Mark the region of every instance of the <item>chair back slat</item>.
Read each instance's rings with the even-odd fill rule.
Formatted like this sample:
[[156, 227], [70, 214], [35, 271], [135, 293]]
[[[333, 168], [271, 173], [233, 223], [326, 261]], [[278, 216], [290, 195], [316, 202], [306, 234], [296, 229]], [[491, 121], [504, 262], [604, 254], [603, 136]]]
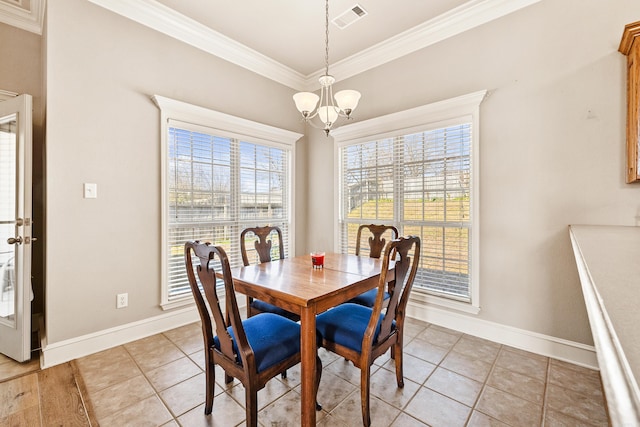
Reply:
[[[220, 343], [220, 351], [231, 360], [235, 360], [236, 356], [233, 350], [233, 341], [227, 329], [231, 325], [244, 366], [246, 367], [252, 362], [244, 359], [252, 359], [251, 350], [246, 337], [239, 312], [228, 258], [222, 246], [213, 246], [208, 242], [190, 241], [185, 244], [185, 263], [190, 286], [200, 315], [206, 342], [209, 348], [213, 346], [213, 333], [211, 317], [214, 321], [216, 334]], [[217, 279], [214, 264], [216, 255], [220, 263], [225, 293], [226, 321], [221, 308], [220, 301], [217, 291]], [[197, 280], [194, 271], [192, 252], [199, 258], [199, 263], [195, 267], [197, 274]]]
[[267, 239], [275, 233], [278, 240], [278, 245], [279, 259], [284, 259], [284, 250], [282, 233], [279, 227], [273, 226], [264, 226], [262, 227], [253, 227], [244, 229], [241, 233], [240, 240], [243, 263], [247, 267], [250, 263], [248, 256], [246, 246], [246, 241], [249, 236], [253, 234], [256, 238], [254, 242], [255, 249], [258, 255], [260, 263], [269, 262], [272, 260], [272, 239]]
[[385, 285], [390, 280], [386, 278], [390, 273], [389, 266], [392, 261], [393, 280], [389, 287], [390, 296], [378, 337], [378, 341], [383, 340], [393, 332], [392, 327], [394, 319], [398, 323], [404, 321], [404, 315], [409, 296], [417, 271], [420, 255], [420, 238], [416, 236], [408, 236], [392, 240], [385, 247], [383, 262], [378, 288], [378, 297], [374, 306], [369, 326], [371, 331], [370, 343], [373, 339], [373, 335], [383, 307], [383, 294]]
[[[210, 274], [202, 273], [209, 270], [209, 262], [213, 260], [214, 252], [211, 247], [206, 244], [204, 246], [198, 241], [189, 241], [185, 243], [185, 263], [189, 284], [192, 291], [201, 320], [203, 332], [207, 346], [213, 346], [213, 327], [211, 319], [214, 319], [215, 328], [220, 328], [226, 331], [226, 324], [220, 308], [220, 302], [216, 290], [216, 279], [215, 274]], [[194, 265], [193, 254], [198, 260], [198, 264]], [[226, 343], [220, 343], [225, 347], [231, 347], [226, 345]], [[224, 336], [219, 338], [224, 342]], [[197, 283], [201, 283], [201, 288]]]
[[368, 230], [372, 235], [368, 238], [369, 248], [369, 257], [379, 259], [386, 244], [386, 239], [382, 237], [388, 230], [391, 235], [391, 239], [397, 239], [399, 234], [396, 227], [388, 225], [383, 225], [370, 224], [366, 225], [360, 225], [357, 232], [355, 255], [360, 256], [362, 235], [363, 231]]

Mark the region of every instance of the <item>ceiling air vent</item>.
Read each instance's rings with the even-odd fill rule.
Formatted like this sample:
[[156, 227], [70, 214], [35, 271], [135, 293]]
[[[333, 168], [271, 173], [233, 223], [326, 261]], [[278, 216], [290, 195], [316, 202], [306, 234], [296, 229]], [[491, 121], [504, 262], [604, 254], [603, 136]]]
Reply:
[[332, 21], [338, 28], [343, 29], [360, 19], [367, 15], [367, 12], [359, 5], [357, 4], [352, 7], [343, 13], [333, 19]]

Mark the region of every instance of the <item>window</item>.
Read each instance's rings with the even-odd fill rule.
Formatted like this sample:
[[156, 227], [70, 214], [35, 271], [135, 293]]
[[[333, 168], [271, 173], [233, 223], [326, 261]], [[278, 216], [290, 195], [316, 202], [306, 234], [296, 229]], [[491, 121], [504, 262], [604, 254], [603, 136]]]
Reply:
[[477, 192], [478, 106], [484, 95], [484, 91], [469, 95], [345, 127], [332, 132], [338, 146], [340, 208], [338, 223], [340, 251], [354, 253], [356, 231], [360, 224], [373, 223], [395, 225], [402, 235], [417, 235], [421, 237], [422, 248], [419, 272], [414, 283], [414, 295], [422, 296], [425, 301], [453, 301], [445, 304], [477, 313], [478, 301], [477, 269], [478, 259], [478, 196]]
[[153, 98], [162, 110], [163, 243], [163, 262], [162, 307], [167, 308], [191, 302], [191, 295], [184, 265], [184, 244], [187, 240], [198, 239], [220, 245], [225, 249], [232, 267], [242, 265], [239, 237], [242, 229], [252, 226], [275, 225], [282, 229], [286, 255], [293, 251], [292, 200], [292, 167], [294, 143], [301, 135], [251, 122], [157, 96]]

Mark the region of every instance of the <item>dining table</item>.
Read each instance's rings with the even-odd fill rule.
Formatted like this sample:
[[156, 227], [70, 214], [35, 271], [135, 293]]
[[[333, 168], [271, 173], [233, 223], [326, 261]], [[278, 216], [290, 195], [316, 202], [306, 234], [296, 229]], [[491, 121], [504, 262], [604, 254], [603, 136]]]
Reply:
[[299, 256], [231, 269], [236, 291], [278, 306], [300, 315], [301, 335], [301, 426], [316, 426], [316, 403], [315, 380], [317, 347], [316, 326], [316, 316], [377, 286], [383, 260], [338, 253], [325, 253], [323, 268], [313, 267], [310, 255]]

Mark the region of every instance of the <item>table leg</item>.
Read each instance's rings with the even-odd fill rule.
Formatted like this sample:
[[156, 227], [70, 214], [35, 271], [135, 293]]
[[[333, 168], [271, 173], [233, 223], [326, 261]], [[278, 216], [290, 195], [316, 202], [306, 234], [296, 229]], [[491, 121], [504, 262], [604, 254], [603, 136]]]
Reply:
[[301, 401], [301, 425], [307, 427], [312, 427], [316, 425], [316, 399], [315, 384], [316, 362], [317, 349], [316, 346], [316, 327], [315, 310], [311, 307], [304, 307], [301, 312]]

